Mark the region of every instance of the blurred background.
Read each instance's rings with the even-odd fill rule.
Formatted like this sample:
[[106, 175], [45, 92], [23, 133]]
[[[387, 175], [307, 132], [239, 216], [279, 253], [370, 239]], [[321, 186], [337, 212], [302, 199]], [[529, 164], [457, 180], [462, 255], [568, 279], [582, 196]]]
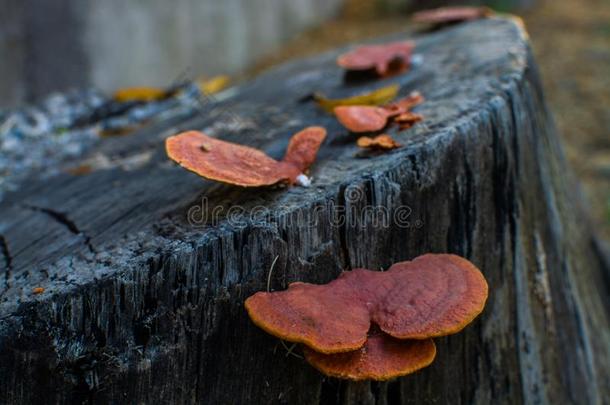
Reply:
[[444, 5], [485, 4], [498, 11], [514, 13], [522, 17], [530, 34], [541, 71], [548, 101], [564, 141], [567, 156], [583, 184], [583, 188], [592, 208], [592, 216], [606, 238], [610, 238], [610, 0], [496, 0], [481, 2], [463, 2], [436, 0], [215, 0], [104, 0], [0, 0], [0, 131], [3, 114], [6, 118], [12, 109], [42, 100], [54, 92], [91, 88], [102, 94], [111, 94], [119, 89], [134, 86], [167, 86], [181, 78], [212, 77], [221, 74], [230, 76], [233, 82], [247, 79], [281, 62], [368, 38], [405, 30], [408, 26], [408, 15], [414, 10]]

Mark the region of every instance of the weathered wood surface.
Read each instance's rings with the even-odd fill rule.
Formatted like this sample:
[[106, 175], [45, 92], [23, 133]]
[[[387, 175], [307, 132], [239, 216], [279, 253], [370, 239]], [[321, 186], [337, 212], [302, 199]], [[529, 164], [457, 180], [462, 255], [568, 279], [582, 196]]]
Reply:
[[[494, 19], [465, 24], [416, 38], [425, 62], [407, 74], [379, 83], [401, 82], [403, 94], [419, 88], [428, 98], [419, 111], [426, 116], [425, 124], [396, 136], [406, 147], [380, 156], [360, 157], [353, 139], [329, 116], [300, 98], [317, 89], [332, 95], [350, 94], [371, 88], [371, 84], [345, 87], [333, 62], [336, 52], [288, 64], [239, 88], [236, 95], [221, 103], [208, 103], [191, 119], [160, 124], [127, 137], [101, 140], [96, 151], [117, 159], [150, 152], [148, 163], [128, 171], [119, 167], [82, 176], [61, 175], [43, 182], [32, 181], [0, 205], [0, 232], [4, 257], [0, 295], [0, 403], [58, 403], [90, 401], [102, 403], [379, 403], [600, 403], [609, 401], [609, 265], [586, 219], [546, 108], [526, 36], [518, 22]], [[279, 342], [251, 325], [242, 306], [247, 295], [265, 288], [271, 261], [279, 255], [271, 280], [272, 289], [283, 289], [291, 281], [326, 282], [343, 270], [360, 266], [376, 269], [428, 252], [455, 252], [469, 258], [482, 269], [490, 284], [490, 297], [484, 314], [462, 333], [438, 340], [438, 357], [429, 369], [388, 383], [350, 383], [324, 378], [300, 359], [287, 355]], [[162, 140], [180, 129], [200, 128], [233, 141], [254, 145], [279, 158], [291, 134], [309, 124], [324, 125], [330, 134], [312, 171], [314, 187], [250, 191], [214, 184], [176, 167], [165, 158]], [[397, 217], [386, 225], [358, 219], [368, 206], [380, 207]], [[204, 223], [201, 212], [210, 213], [214, 207], [241, 206], [245, 210]], [[30, 293], [37, 285], [46, 288], [41, 296]]]

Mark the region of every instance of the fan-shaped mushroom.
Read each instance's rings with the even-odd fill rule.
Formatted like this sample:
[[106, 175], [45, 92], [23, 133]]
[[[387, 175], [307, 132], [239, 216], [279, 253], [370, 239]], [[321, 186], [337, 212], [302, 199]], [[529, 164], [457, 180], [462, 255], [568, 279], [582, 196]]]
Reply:
[[287, 290], [273, 293], [259, 292], [248, 298], [244, 304], [253, 322], [269, 333], [286, 340], [304, 344], [321, 353], [336, 353], [357, 350], [365, 344], [371, 323], [377, 324], [383, 332], [400, 339], [424, 339], [458, 332], [475, 318], [483, 309], [487, 296], [487, 284], [482, 274], [472, 263], [458, 256], [447, 254], [427, 254], [410, 261], [397, 263], [384, 272], [357, 269], [343, 273], [335, 280], [323, 286], [299, 282], [290, 284]]
[[304, 354], [307, 361], [314, 367], [327, 376], [353, 380], [388, 380], [415, 372], [431, 364], [435, 357], [436, 353], [435, 345], [432, 339], [416, 340], [399, 340], [381, 332], [371, 334], [362, 348], [350, 352], [334, 354], [323, 354], [304, 346]]
[[412, 41], [400, 41], [385, 44], [360, 46], [344, 54], [340, 55], [337, 59], [337, 64], [346, 69], [352, 71], [374, 70], [377, 75], [382, 76], [386, 76], [393, 73], [397, 73], [406, 70], [410, 65], [411, 55], [415, 45]]
[[292, 136], [283, 161], [276, 161], [258, 149], [217, 139], [197, 131], [189, 131], [167, 138], [166, 143], [166, 150], [168, 157], [187, 169], [205, 178], [239, 186], [250, 187], [266, 186], [285, 181], [295, 185], [296, 181], [309, 167], [314, 161], [318, 150], [326, 135], [326, 129], [319, 127], [309, 127]]

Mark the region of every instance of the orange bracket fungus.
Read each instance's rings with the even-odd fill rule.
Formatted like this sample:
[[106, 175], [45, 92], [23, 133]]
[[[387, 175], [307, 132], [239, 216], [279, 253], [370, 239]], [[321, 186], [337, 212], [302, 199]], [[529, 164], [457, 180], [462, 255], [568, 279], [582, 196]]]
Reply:
[[408, 117], [414, 118], [418, 116], [418, 120], [412, 121], [411, 125], [423, 118], [421, 115], [415, 114], [407, 115], [410, 113], [410, 109], [423, 102], [425, 98], [418, 92], [413, 92], [404, 98], [379, 107], [358, 105], [352, 106], [339, 106], [334, 108], [334, 113], [341, 124], [350, 131], [355, 133], [372, 132], [381, 130], [387, 126], [390, 120], [396, 121], [396, 117], [401, 117], [402, 121]]
[[[245, 306], [252, 321], [263, 330], [282, 339], [306, 345], [305, 355], [313, 365], [329, 375], [357, 379], [386, 379], [406, 374], [429, 364], [434, 357], [434, 346], [427, 343], [416, 345], [410, 341], [398, 342], [394, 339], [419, 340], [425, 342], [434, 337], [457, 333], [473, 320], [483, 309], [487, 298], [488, 286], [481, 272], [466, 259], [450, 254], [425, 254], [411, 261], [396, 263], [384, 272], [359, 269], [344, 272], [336, 279], [325, 285], [317, 285], [299, 282], [292, 283], [287, 290], [280, 292], [259, 292], [246, 299]], [[383, 359], [391, 357], [396, 354], [395, 362]], [[338, 357], [337, 353], [350, 354]], [[405, 357], [412, 357], [412, 363]]]
[[366, 136], [360, 137], [357, 141], [357, 145], [362, 148], [389, 150], [401, 147], [401, 145], [397, 142], [389, 135], [385, 134], [382, 134], [372, 138]]
[[402, 113], [394, 117], [394, 122], [396, 122], [401, 130], [409, 129], [411, 127], [416, 123], [423, 120], [423, 116], [409, 111], [408, 112]]
[[230, 184], [247, 187], [269, 186], [283, 181], [292, 184], [309, 185], [309, 180], [304, 173], [315, 160], [319, 148], [326, 136], [326, 130], [321, 127], [309, 127], [292, 136], [283, 160], [277, 161], [258, 149], [220, 140], [209, 136], [197, 131], [188, 131], [166, 138], [166, 150], [168, 157], [176, 162], [186, 169], [208, 179]]
[[338, 378], [348, 379], [357, 381], [362, 380], [375, 380], [382, 381], [409, 374], [430, 365], [436, 356], [436, 348], [432, 339], [414, 340], [400, 340], [381, 333], [374, 333], [369, 336], [363, 347], [357, 350], [345, 353], [329, 354], [320, 353], [305, 346], [304, 353], [306, 360], [314, 367], [326, 375]]
[[494, 13], [489, 7], [476, 7], [462, 6], [460, 7], [442, 7], [434, 9], [420, 11], [413, 14], [412, 21], [418, 23], [424, 23], [438, 25], [479, 19], [488, 17]]
[[339, 106], [334, 109], [334, 113], [341, 124], [346, 128], [353, 132], [359, 133], [364, 132], [374, 132], [382, 129], [387, 125], [388, 119], [392, 116], [392, 112], [382, 107], [368, 106]]
[[401, 41], [384, 44], [360, 46], [353, 50], [341, 55], [337, 59], [337, 64], [344, 69], [351, 71], [362, 71], [373, 70], [377, 75], [382, 77], [401, 72], [409, 68], [414, 44], [412, 41]]

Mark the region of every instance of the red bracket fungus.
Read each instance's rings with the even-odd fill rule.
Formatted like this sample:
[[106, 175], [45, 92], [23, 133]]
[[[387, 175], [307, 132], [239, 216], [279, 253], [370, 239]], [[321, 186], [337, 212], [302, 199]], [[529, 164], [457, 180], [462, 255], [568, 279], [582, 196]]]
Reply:
[[409, 96], [380, 107], [359, 105], [351, 106], [339, 106], [334, 108], [334, 113], [341, 124], [350, 131], [356, 133], [373, 132], [381, 130], [386, 127], [391, 120], [397, 121], [398, 116], [401, 120], [418, 118], [410, 123], [412, 124], [424, 118], [420, 115], [409, 112], [411, 109], [424, 101], [423, 96], [418, 92], [412, 92]]
[[357, 141], [357, 145], [362, 148], [376, 149], [385, 150], [389, 150], [401, 147], [401, 145], [393, 139], [390, 135], [386, 134], [382, 134], [372, 138], [366, 136], [360, 137]]
[[375, 333], [370, 335], [362, 348], [350, 352], [334, 354], [325, 354], [317, 352], [305, 346], [304, 351], [305, 358], [310, 364], [321, 372], [328, 376], [358, 381], [363, 380], [372, 380], [383, 381], [410, 374], [431, 364], [436, 354], [436, 348], [432, 339], [414, 340], [400, 340], [381, 333]]
[[396, 122], [401, 130], [405, 130], [410, 128], [416, 123], [423, 120], [423, 116], [409, 111], [408, 112], [402, 113], [394, 117], [394, 122]]
[[383, 77], [402, 72], [410, 67], [411, 56], [415, 45], [412, 41], [400, 41], [385, 44], [360, 46], [351, 51], [341, 55], [337, 59], [337, 64], [344, 69], [351, 71], [363, 71], [372, 70], [379, 76]]
[[188, 131], [166, 138], [166, 150], [168, 157], [176, 162], [186, 169], [208, 179], [230, 184], [247, 187], [269, 186], [283, 181], [294, 185], [303, 177], [304, 173], [315, 160], [319, 148], [326, 136], [326, 130], [321, 127], [309, 127], [292, 136], [285, 155], [282, 161], [276, 161], [260, 150], [250, 147], [220, 140], [209, 136], [197, 131]]
[[382, 107], [370, 106], [339, 106], [334, 109], [334, 113], [341, 124], [346, 128], [355, 133], [369, 132], [373, 132], [381, 130], [387, 125], [388, 119], [392, 116], [392, 112]]
[[[304, 344], [306, 357], [316, 367], [329, 375], [357, 379], [386, 379], [409, 373], [430, 364], [434, 357], [435, 350], [430, 338], [457, 333], [473, 320], [483, 309], [487, 298], [488, 286], [481, 272], [467, 260], [452, 254], [425, 254], [411, 261], [396, 263], [384, 272], [356, 269], [342, 273], [338, 278], [325, 285], [317, 285], [299, 282], [290, 284], [287, 290], [280, 292], [259, 292], [246, 299], [245, 306], [252, 321], [263, 330], [282, 339]], [[399, 342], [395, 339], [420, 340], [417, 344], [410, 341]]]
[[434, 9], [420, 11], [413, 14], [412, 21], [418, 23], [424, 23], [437, 25], [442, 24], [454, 23], [464, 21], [474, 20], [484, 18], [493, 15], [493, 11], [487, 7], [482, 7], [463, 6], [459, 7], [442, 7]]

